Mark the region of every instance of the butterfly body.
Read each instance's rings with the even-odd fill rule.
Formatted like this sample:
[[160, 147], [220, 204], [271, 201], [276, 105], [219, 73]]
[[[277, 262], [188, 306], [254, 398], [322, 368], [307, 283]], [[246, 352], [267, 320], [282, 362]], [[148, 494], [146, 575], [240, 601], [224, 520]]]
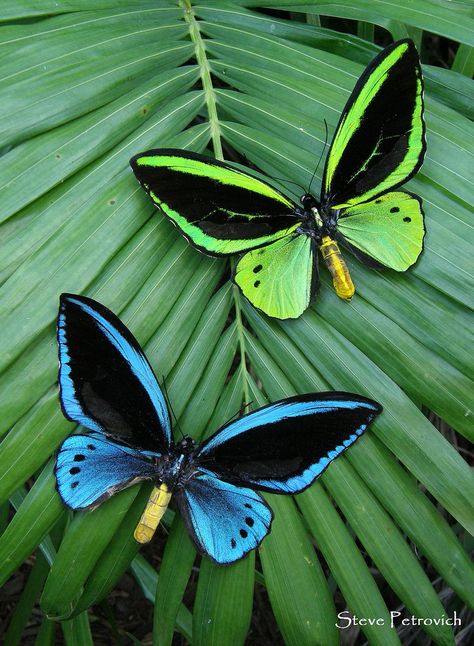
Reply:
[[368, 66], [359, 79], [343, 110], [326, 158], [319, 200], [307, 192], [298, 204], [267, 183], [228, 164], [183, 150], [163, 149], [151, 150], [135, 156], [130, 161], [134, 173], [153, 201], [199, 251], [214, 256], [241, 254], [234, 271], [233, 280], [253, 306], [272, 317], [283, 319], [299, 317], [315, 297], [319, 287], [318, 248], [330, 272], [337, 295], [349, 301], [355, 290], [341, 251], [341, 246], [371, 268], [405, 271], [416, 262], [423, 248], [424, 223], [420, 197], [396, 189], [414, 175], [422, 165], [426, 147], [423, 114], [423, 82], [419, 58], [412, 40], [401, 40], [383, 50]]
[[295, 209], [295, 217], [300, 218], [301, 224], [296, 230], [298, 234], [309, 236], [314, 242], [314, 254], [319, 250], [333, 280], [333, 285], [337, 295], [344, 300], [351, 300], [355, 290], [350, 274], [338, 244], [335, 238], [337, 234], [337, 221], [338, 211], [334, 211], [329, 207], [322, 207], [320, 202], [310, 193], [306, 193], [301, 198], [302, 208]]
[[339, 392], [312, 393], [275, 402], [226, 424], [199, 445], [190, 436], [174, 442], [168, 406], [152, 369], [135, 338], [113, 313], [99, 303], [83, 296], [62, 294], [58, 319], [59, 369], [60, 399], [64, 416], [91, 431], [72, 435], [63, 442], [57, 454], [55, 472], [58, 492], [65, 504], [73, 510], [93, 509], [120, 490], [142, 481], [151, 481], [154, 485], [148, 502], [135, 531], [135, 537], [141, 544], [149, 541], [169, 504], [174, 498], [198, 551], [220, 564], [231, 564], [257, 547], [269, 532], [273, 516], [271, 509], [257, 490], [283, 494], [297, 493], [310, 486], [329, 464], [361, 437], [381, 408], [377, 403], [362, 396]]

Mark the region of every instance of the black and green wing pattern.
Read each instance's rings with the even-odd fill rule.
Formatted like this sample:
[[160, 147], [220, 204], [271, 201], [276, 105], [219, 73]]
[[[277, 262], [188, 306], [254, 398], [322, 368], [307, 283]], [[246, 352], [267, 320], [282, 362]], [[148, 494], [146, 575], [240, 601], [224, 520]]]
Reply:
[[384, 193], [401, 185], [413, 176], [421, 166], [426, 148], [423, 115], [423, 84], [421, 68], [417, 51], [412, 41], [403, 39], [384, 49], [368, 66], [357, 83], [342, 113], [329, 151], [323, 176], [321, 200], [322, 206], [329, 205], [334, 210], [369, 201]]
[[135, 156], [130, 162], [135, 174], [156, 205], [179, 229], [192, 245], [202, 252], [214, 256], [242, 254], [235, 268], [233, 279], [251, 303], [270, 316], [283, 319], [296, 318], [307, 308], [318, 288], [318, 247], [333, 278], [333, 284], [339, 297], [350, 300], [354, 292], [354, 287], [338, 245], [342, 245], [368, 266], [404, 271], [416, 262], [423, 248], [424, 221], [420, 197], [396, 189], [414, 175], [422, 164], [426, 146], [423, 116], [423, 83], [419, 58], [412, 40], [401, 40], [383, 50], [368, 66], [357, 83], [343, 111], [325, 164], [320, 201], [308, 194], [302, 197], [302, 206], [298, 205], [269, 184], [228, 164], [184, 150], [162, 149], [148, 151]]
[[337, 240], [369, 266], [404, 271], [416, 262], [422, 251], [425, 231], [421, 199], [417, 196], [393, 190], [411, 178], [421, 167], [426, 149], [423, 113], [423, 80], [418, 54], [412, 40], [401, 40], [383, 50], [364, 71], [343, 111], [329, 152], [323, 177], [321, 204], [337, 214]]
[[269, 184], [214, 159], [183, 150], [159, 149], [145, 152], [132, 158], [130, 163], [137, 178], [155, 203], [181, 231], [188, 241], [200, 251], [213, 256], [228, 255], [241, 252], [274, 242], [295, 230], [299, 224], [295, 214], [295, 205]]

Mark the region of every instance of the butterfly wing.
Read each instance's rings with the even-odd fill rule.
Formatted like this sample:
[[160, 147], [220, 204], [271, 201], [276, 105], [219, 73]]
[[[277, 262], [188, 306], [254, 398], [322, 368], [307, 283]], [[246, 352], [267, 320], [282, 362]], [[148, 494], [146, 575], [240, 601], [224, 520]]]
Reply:
[[237, 263], [233, 279], [253, 306], [272, 317], [283, 319], [299, 317], [309, 305], [317, 290], [318, 284], [318, 258], [311, 237], [295, 233], [269, 245], [246, 253]]
[[383, 268], [387, 267], [399, 271], [405, 271], [416, 262], [422, 250], [425, 231], [421, 200], [415, 195], [398, 191], [387, 193], [374, 200], [342, 210], [337, 221], [338, 240], [365, 263], [374, 266], [373, 259]]
[[417, 51], [411, 40], [401, 40], [386, 48], [369, 64], [356, 85], [342, 113], [327, 159], [323, 178], [321, 202], [335, 210], [368, 201], [402, 184], [415, 174], [422, 164], [425, 151], [425, 128], [423, 118], [423, 83], [420, 63]]
[[166, 453], [172, 444], [171, 424], [165, 400], [154, 374], [137, 341], [115, 315], [96, 301], [82, 296], [63, 294], [60, 300], [60, 309], [58, 319], [58, 336], [60, 367], [59, 372], [60, 398], [63, 411], [67, 418], [97, 432], [104, 432], [138, 448]]
[[264, 407], [226, 425], [204, 443], [197, 452], [196, 461], [197, 466], [211, 469], [220, 478], [241, 486], [248, 486], [275, 493], [297, 493], [308, 487], [334, 459], [350, 446], [362, 435], [374, 418], [382, 409], [378, 403], [360, 396], [347, 393], [327, 392], [329, 393], [309, 394], [280, 401]]
[[263, 500], [260, 495], [248, 488], [239, 487], [221, 480], [213, 471], [201, 470], [186, 482], [186, 486], [177, 493], [178, 504], [185, 523], [200, 553], [205, 555], [218, 564], [223, 565], [239, 560], [258, 546], [269, 531], [273, 516], [271, 509]]
[[98, 433], [92, 433], [88, 435], [74, 435], [67, 438], [60, 447], [57, 457], [55, 471], [58, 492], [65, 505], [75, 510], [95, 507], [118, 491], [144, 479], [160, 477], [160, 469], [155, 459], [159, 454], [149, 454], [118, 444]]
[[201, 155], [182, 150], [160, 149], [144, 152], [129, 160], [136, 177], [155, 203], [181, 231], [191, 244], [204, 253], [217, 256], [238, 253], [270, 243], [286, 235], [295, 225], [295, 205], [278, 191], [263, 181], [237, 170], [226, 164]]

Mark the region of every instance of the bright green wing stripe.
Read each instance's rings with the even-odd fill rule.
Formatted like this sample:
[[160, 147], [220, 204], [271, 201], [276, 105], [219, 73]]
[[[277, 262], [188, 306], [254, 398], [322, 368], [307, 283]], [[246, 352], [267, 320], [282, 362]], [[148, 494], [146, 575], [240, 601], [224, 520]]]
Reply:
[[[159, 199], [157, 195], [150, 191], [150, 196], [163, 211], [182, 231], [186, 238], [196, 246], [212, 254], [225, 255], [229, 255], [242, 252], [254, 248], [258, 245], [263, 245], [271, 243], [292, 233], [297, 229], [300, 224], [299, 222], [292, 227], [272, 234], [249, 239], [219, 239], [213, 236], [207, 234], [199, 227], [190, 222], [178, 212]], [[254, 218], [250, 215], [245, 215], [250, 221]], [[233, 214], [229, 214], [229, 220], [231, 219]]]
[[256, 178], [236, 170], [184, 157], [159, 155], [153, 156], [136, 157], [136, 164], [139, 166], [150, 167], [166, 167], [173, 171], [183, 173], [183, 175], [192, 175], [199, 176], [211, 179], [225, 185], [238, 187], [268, 197], [277, 201], [286, 207], [292, 209], [294, 205], [274, 188]]
[[350, 139], [360, 127], [367, 106], [379, 91], [383, 83], [386, 81], [388, 72], [392, 66], [408, 48], [407, 43], [403, 43], [398, 48], [394, 49], [390, 55], [385, 58], [382, 64], [375, 68], [360, 91], [359, 95], [348, 112], [344, 115], [334, 138], [331, 149], [331, 153], [328, 158], [327, 163], [325, 192], [329, 191], [332, 177], [337, 166], [347, 146]]
[[313, 289], [316, 285], [317, 275], [313, 277], [313, 271], [317, 271], [314, 262], [311, 237], [303, 235], [296, 235], [278, 241], [265, 247], [251, 251], [243, 255], [236, 267], [234, 281], [240, 288], [252, 305], [269, 316], [281, 319], [297, 318], [305, 311], [310, 302]]
[[423, 240], [425, 232], [423, 215], [420, 202], [417, 197], [407, 193], [398, 191], [388, 193], [375, 200], [349, 208], [343, 211], [337, 222], [337, 229], [349, 243], [387, 267], [399, 271], [405, 271], [416, 262], [423, 248]]
[[421, 163], [425, 148], [423, 116], [423, 85], [418, 55], [412, 41], [402, 41], [380, 54], [363, 74], [350, 98], [339, 123], [328, 157], [324, 177], [323, 196], [328, 196], [332, 208], [337, 209], [361, 203], [402, 184], [415, 172]]

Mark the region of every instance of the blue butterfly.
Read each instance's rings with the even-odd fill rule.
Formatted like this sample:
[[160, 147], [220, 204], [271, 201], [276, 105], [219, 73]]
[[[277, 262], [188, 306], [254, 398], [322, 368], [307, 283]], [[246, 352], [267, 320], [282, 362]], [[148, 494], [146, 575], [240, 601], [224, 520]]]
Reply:
[[199, 446], [189, 436], [174, 444], [167, 404], [151, 367], [137, 341], [115, 315], [101, 304], [83, 296], [63, 294], [61, 298], [58, 325], [60, 399], [64, 415], [92, 432], [69, 436], [59, 448], [55, 471], [58, 491], [65, 505], [74, 510], [94, 508], [116, 492], [139, 481], [152, 480], [156, 484], [134, 536], [140, 542], [149, 542], [173, 494], [198, 551], [218, 564], [231, 564], [257, 547], [269, 532], [273, 516], [271, 509], [255, 489], [284, 495], [298, 493], [309, 487], [333, 460], [356, 441], [382, 409], [376, 402], [357, 395], [334, 392], [310, 394], [278, 401], [228, 423]]

